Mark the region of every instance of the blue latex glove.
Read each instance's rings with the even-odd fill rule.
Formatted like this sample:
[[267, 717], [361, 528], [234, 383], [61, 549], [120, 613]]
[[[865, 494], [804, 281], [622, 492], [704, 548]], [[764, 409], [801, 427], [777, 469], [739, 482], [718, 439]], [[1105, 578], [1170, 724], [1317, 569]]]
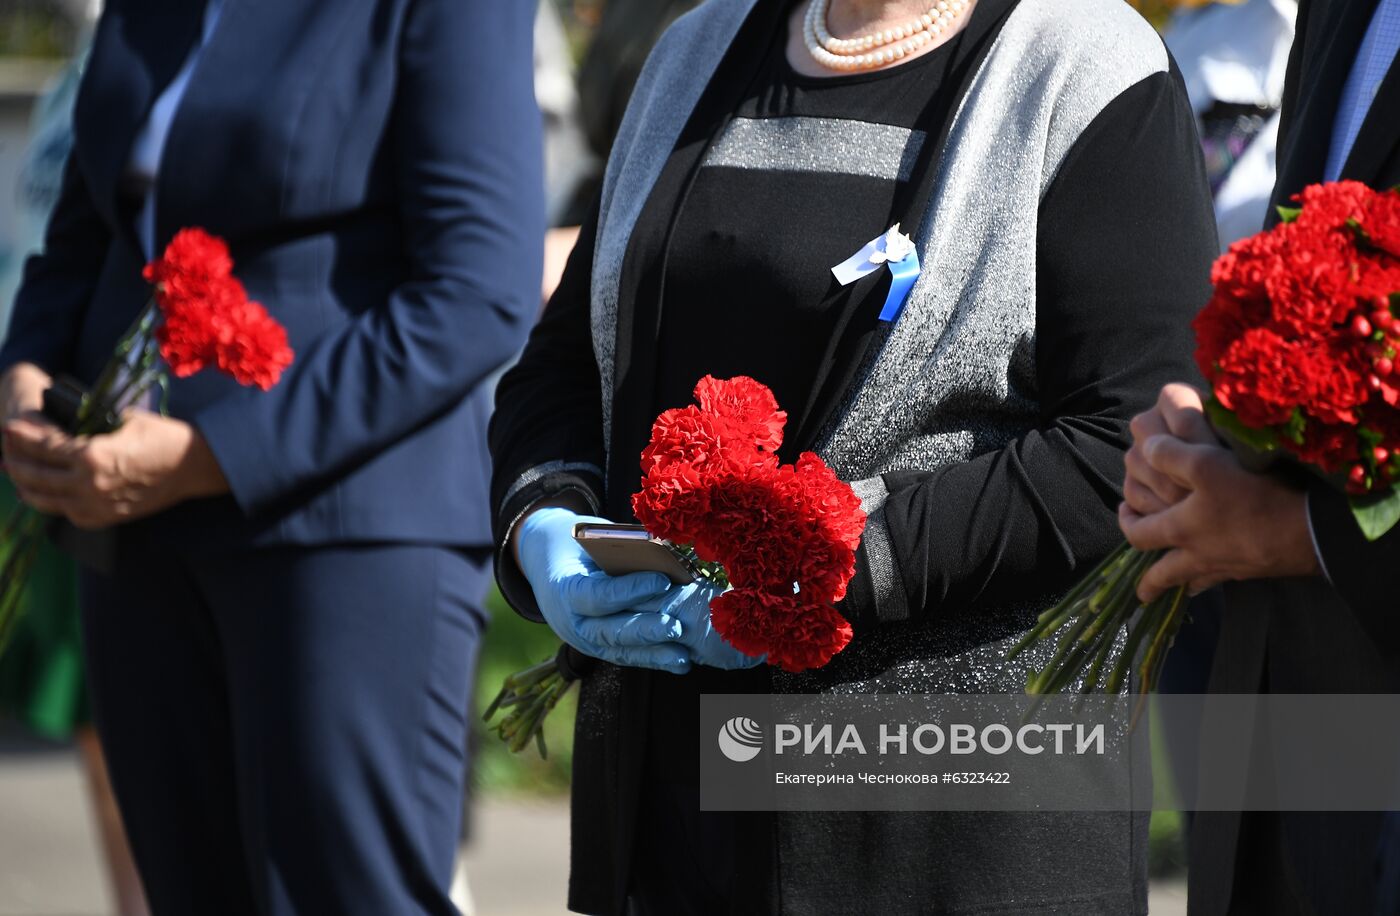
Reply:
[[654, 611], [666, 617], [678, 620], [683, 628], [679, 642], [689, 649], [691, 660], [696, 664], [727, 670], [750, 668], [762, 663], [767, 656], [749, 656], [730, 645], [712, 626], [710, 601], [724, 590], [709, 584], [698, 582], [683, 586], [672, 585], [665, 595], [639, 605], [640, 610]]
[[684, 631], [681, 622], [672, 615], [642, 606], [665, 595], [672, 583], [661, 573], [636, 573], [615, 577], [603, 573], [573, 537], [574, 526], [581, 522], [607, 523], [606, 519], [581, 515], [562, 508], [549, 507], [533, 512], [522, 521], [518, 532], [519, 565], [531, 586], [545, 620], [560, 638], [583, 653], [617, 665], [658, 669], [680, 674], [690, 670], [690, 651], [678, 641]]

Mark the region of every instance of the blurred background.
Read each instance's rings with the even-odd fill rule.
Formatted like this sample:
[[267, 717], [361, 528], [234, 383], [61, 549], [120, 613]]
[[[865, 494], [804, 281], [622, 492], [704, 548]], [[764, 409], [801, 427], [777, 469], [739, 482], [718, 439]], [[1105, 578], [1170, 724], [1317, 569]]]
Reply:
[[[129, 864], [86, 711], [70, 567], [57, 555], [33, 594], [25, 630], [0, 662], [0, 916], [139, 916], [145, 910]], [[548, 201], [551, 222], [541, 300], [547, 299], [599, 184], [601, 168], [637, 74], [660, 31], [698, 0], [542, 0], [536, 31], [536, 93], [546, 118]], [[1145, 0], [1144, 13], [1165, 31], [1197, 108], [1224, 241], [1258, 229], [1273, 177], [1273, 140], [1284, 59], [1291, 39], [1295, 0], [1256, 0], [1227, 4]], [[4, 325], [22, 260], [37, 244], [71, 137], [68, 120], [89, 34], [102, 0], [0, 0], [0, 328]], [[571, 696], [550, 719], [546, 731], [550, 757], [542, 760], [531, 748], [515, 756], [481, 726], [475, 736], [469, 812], [456, 896], [465, 911], [510, 916], [562, 913], [567, 875], [569, 777], [573, 712]], [[1185, 914], [1183, 817], [1173, 810], [1172, 760], [1183, 768], [1191, 758], [1190, 723], [1153, 723], [1159, 805], [1152, 822], [1153, 913]], [[478, 713], [490, 703], [504, 676], [552, 655], [557, 642], [546, 628], [523, 621], [493, 595], [492, 620], [479, 668]], [[1211, 656], [1213, 612], [1203, 605], [1181, 638], [1167, 689], [1201, 692]]]

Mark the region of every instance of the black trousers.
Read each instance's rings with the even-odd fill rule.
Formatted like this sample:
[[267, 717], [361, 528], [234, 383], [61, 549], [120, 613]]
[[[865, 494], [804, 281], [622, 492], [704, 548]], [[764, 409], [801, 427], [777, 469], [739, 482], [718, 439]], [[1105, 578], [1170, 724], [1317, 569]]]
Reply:
[[484, 621], [480, 607], [489, 576], [486, 557], [440, 546], [389, 545], [196, 551], [171, 550], [125, 536], [117, 575], [84, 577], [84, 631], [96, 720], [135, 857], [155, 915], [247, 914], [456, 914], [447, 894], [460, 822], [469, 695]]

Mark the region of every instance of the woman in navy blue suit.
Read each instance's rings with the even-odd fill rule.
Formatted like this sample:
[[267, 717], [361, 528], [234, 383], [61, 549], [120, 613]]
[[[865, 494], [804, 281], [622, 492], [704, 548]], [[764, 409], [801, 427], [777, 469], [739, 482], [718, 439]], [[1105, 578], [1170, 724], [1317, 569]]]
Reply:
[[[0, 362], [6, 469], [28, 503], [88, 528], [113, 528], [117, 571], [84, 576], [85, 636], [97, 719], [136, 856], [156, 913], [444, 913], [461, 797], [466, 718], [488, 551], [485, 381], [519, 348], [537, 305], [542, 215], [539, 121], [530, 76], [533, 4], [470, 0], [109, 0], [76, 107], [76, 144], [42, 253], [28, 264]], [[241, 280], [288, 327], [297, 361], [272, 391], [247, 390], [211, 372], [173, 383], [168, 417], [138, 410], [117, 433], [73, 441], [37, 415], [43, 391], [59, 372], [89, 383], [147, 296], [141, 265], [185, 225], [199, 225], [229, 240]]]

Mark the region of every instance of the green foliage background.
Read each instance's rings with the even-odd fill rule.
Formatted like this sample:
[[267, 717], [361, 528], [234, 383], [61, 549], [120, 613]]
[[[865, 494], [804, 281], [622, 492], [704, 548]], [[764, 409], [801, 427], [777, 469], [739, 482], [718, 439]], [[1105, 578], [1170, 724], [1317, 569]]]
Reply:
[[490, 622], [479, 662], [477, 688], [475, 698], [477, 743], [473, 771], [476, 790], [486, 793], [527, 793], [551, 795], [567, 795], [572, 754], [572, 735], [578, 689], [573, 690], [546, 719], [545, 736], [549, 757], [542, 761], [532, 744], [519, 754], [512, 754], [481, 719], [481, 715], [496, 695], [505, 677], [554, 655], [560, 641], [547, 626], [526, 620], [514, 612], [493, 587], [488, 603]]

